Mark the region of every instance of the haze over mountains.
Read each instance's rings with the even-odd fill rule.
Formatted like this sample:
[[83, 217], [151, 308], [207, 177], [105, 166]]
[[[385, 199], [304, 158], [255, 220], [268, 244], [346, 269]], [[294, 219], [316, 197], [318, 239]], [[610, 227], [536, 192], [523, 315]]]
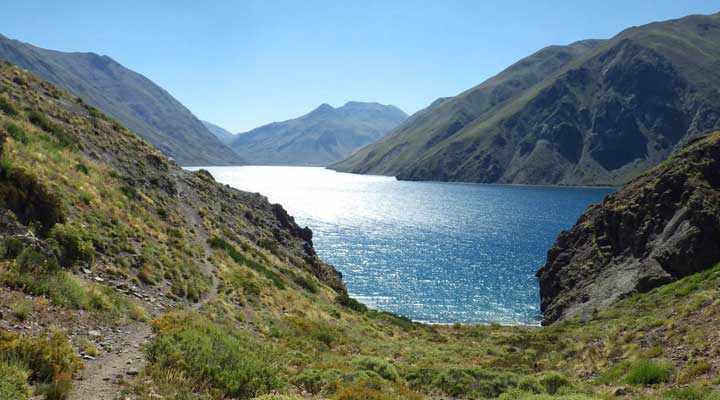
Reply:
[[231, 150], [219, 141], [190, 111], [163, 89], [145, 77], [124, 67], [109, 57], [90, 53], [69, 53], [43, 49], [0, 35], [0, 60], [5, 60], [28, 70], [66, 90], [117, 119], [123, 124], [166, 154], [184, 165], [219, 165], [239, 164], [243, 161]]
[[491, 79], [411, 118], [409, 122], [376, 143], [366, 147], [331, 167], [340, 171], [393, 175], [401, 179], [540, 184], [593, 185], [619, 185], [662, 161], [691, 137], [720, 128], [720, 14], [705, 16], [692, 16], [628, 29], [609, 40], [592, 40], [577, 42], [567, 46], [550, 46], [518, 62]]
[[407, 114], [395, 106], [351, 101], [341, 107], [335, 108], [327, 104], [322, 104], [311, 112], [298, 118], [262, 126], [237, 136], [230, 144], [232, 149], [242, 158], [251, 164], [266, 165], [308, 165], [323, 166], [339, 160], [365, 145], [378, 139], [407, 119]]

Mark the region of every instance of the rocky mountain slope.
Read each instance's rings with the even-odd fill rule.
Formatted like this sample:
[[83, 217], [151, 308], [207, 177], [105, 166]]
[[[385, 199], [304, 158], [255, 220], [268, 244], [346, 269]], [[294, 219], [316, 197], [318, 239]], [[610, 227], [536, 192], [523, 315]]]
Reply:
[[219, 126], [203, 120], [201, 121], [205, 127], [219, 139], [222, 143], [226, 144], [230, 144], [235, 137], [232, 133]]
[[400, 179], [571, 185], [619, 185], [660, 162], [690, 138], [720, 128], [720, 71], [717, 67], [720, 56], [720, 14], [693, 16], [631, 28], [606, 41], [585, 41], [566, 46], [551, 46], [524, 59], [482, 84], [446, 101], [430, 112], [332, 167], [341, 171], [395, 175]]
[[190, 111], [163, 89], [145, 77], [124, 67], [109, 57], [90, 53], [68, 53], [44, 49], [0, 36], [0, 60], [5, 60], [26, 69], [59, 86], [112, 116], [167, 155], [173, 157], [182, 165], [240, 165], [243, 161], [231, 150], [219, 141]]
[[286, 121], [268, 124], [242, 134], [234, 139], [230, 146], [250, 164], [271, 165], [316, 165], [323, 166], [341, 159], [361, 147], [376, 140], [397, 126], [407, 118], [406, 114], [397, 107], [375, 103], [349, 102], [341, 107], [335, 108], [325, 103], [304, 116]]
[[587, 319], [592, 313], [636, 292], [646, 292], [661, 285], [712, 267], [720, 261], [720, 132], [696, 140], [684, 149], [655, 168], [645, 173], [585, 212], [571, 230], [562, 233], [548, 255], [546, 264], [538, 271], [544, 323], [549, 323], [579, 315]]

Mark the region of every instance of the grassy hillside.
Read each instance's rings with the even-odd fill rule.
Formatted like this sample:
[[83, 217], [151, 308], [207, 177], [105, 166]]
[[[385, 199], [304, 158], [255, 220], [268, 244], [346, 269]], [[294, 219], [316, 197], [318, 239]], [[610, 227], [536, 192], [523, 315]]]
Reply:
[[621, 185], [648, 168], [658, 164], [691, 137], [719, 129], [717, 63], [720, 58], [720, 14], [706, 16], [694, 16], [632, 28], [607, 41], [580, 42], [585, 46], [550, 47], [522, 60], [481, 85], [448, 100], [440, 106], [379, 142], [332, 166], [341, 171], [395, 175], [401, 179], [543, 184]]
[[628, 399], [715, 400], [720, 366], [718, 329], [720, 266], [621, 302], [583, 323], [571, 320], [548, 327], [440, 326], [417, 324], [399, 316], [370, 310], [347, 296], [338, 273], [315, 256], [309, 230], [298, 227], [283, 209], [262, 197], [219, 186], [207, 172], [184, 172], [113, 120], [77, 99], [13, 66], [0, 63], [0, 130], [3, 139], [0, 163], [0, 256], [0, 398], [27, 399], [32, 391], [50, 398], [108, 399], [120, 394], [129, 399], [315, 398], [354, 399], [494, 398], [509, 399], [607, 399], [621, 393]]
[[124, 67], [110, 58], [92, 53], [68, 53], [44, 49], [0, 36], [0, 60], [5, 60], [26, 69], [66, 90], [117, 119], [124, 125], [159, 149], [165, 154], [174, 158], [182, 165], [236, 165], [243, 162], [236, 154], [217, 139], [190, 111], [163, 89], [145, 77]]
[[306, 115], [290, 120], [268, 124], [239, 135], [233, 139], [231, 146], [240, 156], [251, 164], [268, 165], [316, 165], [323, 166], [344, 158], [359, 148], [380, 138], [404, 121], [408, 117], [403, 111], [394, 106], [375, 103], [349, 102], [343, 106], [335, 108], [325, 103]]

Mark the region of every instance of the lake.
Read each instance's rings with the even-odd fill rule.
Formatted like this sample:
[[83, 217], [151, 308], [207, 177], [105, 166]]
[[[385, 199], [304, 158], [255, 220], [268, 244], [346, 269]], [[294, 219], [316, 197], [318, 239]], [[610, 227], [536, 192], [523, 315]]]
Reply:
[[547, 252], [561, 230], [570, 228], [590, 204], [600, 201], [612, 189], [466, 184], [398, 181], [391, 177], [346, 174], [313, 167], [244, 166], [207, 168], [218, 181], [242, 190], [262, 193], [272, 202], [282, 204], [301, 226], [309, 226], [314, 234], [314, 244], [320, 257], [341, 271], [351, 296], [374, 308], [393, 312], [418, 321], [434, 323], [470, 323], [539, 324], [540, 318], [538, 285], [534, 273], [543, 264]]

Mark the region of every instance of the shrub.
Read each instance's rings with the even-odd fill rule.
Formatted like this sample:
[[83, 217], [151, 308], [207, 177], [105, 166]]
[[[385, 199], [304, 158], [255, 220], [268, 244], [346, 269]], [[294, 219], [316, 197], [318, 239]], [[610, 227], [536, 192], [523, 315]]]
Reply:
[[75, 170], [85, 175], [88, 175], [89, 173], [89, 168], [84, 164], [80, 162], [81, 163], [77, 163], [75, 167]]
[[82, 367], [82, 363], [71, 346], [65, 334], [60, 331], [52, 331], [47, 335], [35, 338], [17, 337], [6, 338], [0, 341], [0, 352], [5, 360], [12, 360], [19, 365], [27, 366], [27, 369], [31, 371], [30, 378], [40, 382], [51, 382], [66, 375], [72, 376], [72, 373]]
[[670, 377], [672, 370], [671, 366], [665, 362], [660, 362], [649, 360], [638, 360], [631, 365], [625, 377], [626, 383], [636, 385], [649, 385], [656, 384], [668, 381]]
[[363, 370], [373, 371], [383, 378], [390, 381], [398, 381], [399, 376], [395, 366], [380, 358], [367, 356], [358, 356], [351, 361], [356, 368]]
[[0, 361], [0, 399], [9, 399], [26, 400], [30, 398], [31, 392], [27, 382], [30, 373], [24, 369], [7, 362]]
[[15, 140], [24, 144], [28, 144], [28, 137], [25, 131], [18, 125], [12, 122], [7, 122], [3, 125], [6, 132]]
[[36, 394], [43, 395], [46, 400], [64, 400], [69, 399], [72, 391], [72, 376], [66, 373], [60, 376], [55, 378], [52, 382], [41, 384], [36, 388]]
[[547, 374], [540, 378], [539, 382], [545, 389], [548, 393], [553, 395], [557, 393], [563, 387], [570, 386], [570, 381], [563, 375], [556, 372], [552, 372]]
[[13, 237], [5, 237], [0, 243], [0, 258], [5, 259], [16, 259], [21, 253], [24, 249], [24, 243], [20, 239]]
[[0, 163], [0, 207], [10, 209], [20, 222], [26, 225], [37, 224], [41, 235], [45, 235], [52, 226], [64, 220], [61, 202], [55, 194], [49, 191], [32, 175], [21, 169], [16, 167], [6, 158], [1, 158]]
[[445, 394], [456, 397], [470, 397], [493, 398], [512, 388], [517, 387], [520, 377], [513, 373], [492, 371], [479, 368], [461, 368], [431, 369], [426, 368], [412, 371], [404, 377], [413, 389], [429, 392], [435, 392], [439, 391]]
[[125, 195], [127, 199], [132, 201], [136, 199], [138, 196], [137, 189], [133, 187], [126, 185], [124, 185], [120, 187], [120, 191]]
[[317, 395], [323, 390], [328, 383], [340, 380], [342, 376], [342, 372], [336, 369], [315, 369], [309, 368], [302, 371], [302, 372], [291, 379], [291, 383], [302, 388], [309, 393]]
[[261, 343], [240, 330], [213, 322], [197, 314], [175, 314], [164, 317], [153, 324], [157, 335], [147, 348], [151, 372], [159, 380], [165, 375], [163, 371], [175, 370], [183, 374], [195, 386], [215, 389], [229, 397], [236, 397], [245, 399], [267, 393], [280, 387], [278, 357], [274, 357], [271, 351]]
[[318, 292], [318, 286], [313, 280], [302, 275], [297, 274], [293, 276], [293, 281], [299, 286], [309, 292], [314, 294]]
[[16, 113], [18, 113], [16, 108], [11, 101], [7, 96], [8, 95], [4, 95], [0, 96], [0, 111], [4, 112], [5, 114], [13, 116], [18, 114]]
[[79, 261], [89, 264], [93, 263], [95, 256], [95, 249], [92, 241], [85, 236], [79, 229], [73, 226], [64, 224], [57, 224], [50, 230], [50, 238], [55, 242], [56, 252], [61, 264], [65, 266], [69, 266]]
[[343, 291], [335, 297], [335, 302], [342, 306], [358, 312], [363, 313], [368, 310], [367, 306], [352, 298], [348, 294], [348, 293]]

